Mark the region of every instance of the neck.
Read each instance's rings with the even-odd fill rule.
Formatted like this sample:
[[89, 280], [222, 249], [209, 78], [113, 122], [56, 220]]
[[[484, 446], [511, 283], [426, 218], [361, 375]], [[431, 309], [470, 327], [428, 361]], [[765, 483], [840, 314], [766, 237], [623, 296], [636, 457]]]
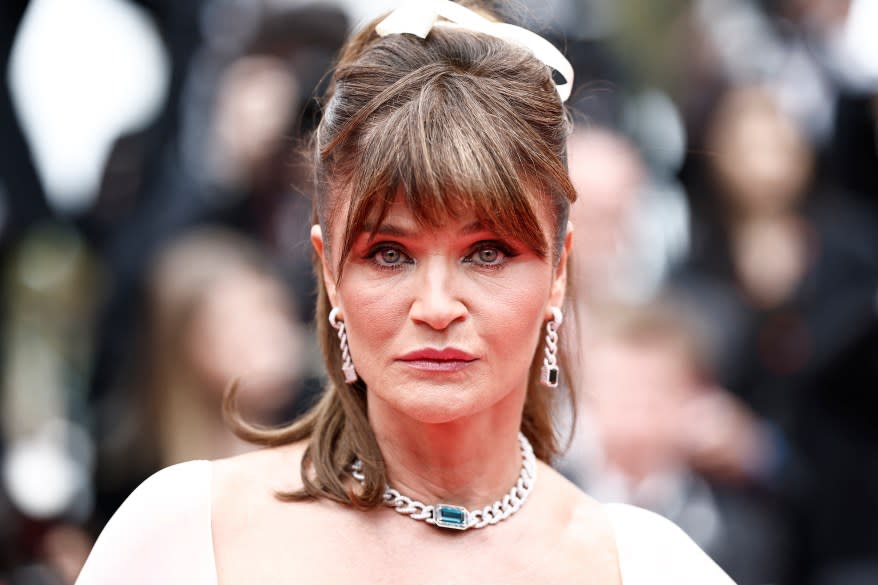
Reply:
[[500, 499], [509, 492], [521, 472], [522, 460], [517, 437], [521, 419], [522, 397], [507, 397], [488, 412], [445, 423], [429, 424], [414, 421], [400, 413], [386, 410], [370, 399], [370, 416], [387, 468], [389, 484], [404, 495], [429, 504], [439, 502], [472, 508], [481, 507]]

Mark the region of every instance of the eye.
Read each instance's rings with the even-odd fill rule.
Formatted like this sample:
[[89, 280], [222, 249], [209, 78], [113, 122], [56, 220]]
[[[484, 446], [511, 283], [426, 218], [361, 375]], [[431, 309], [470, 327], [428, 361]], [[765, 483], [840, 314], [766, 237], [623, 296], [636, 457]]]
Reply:
[[369, 253], [368, 258], [380, 268], [393, 269], [412, 262], [411, 258], [396, 247], [388, 246], [380, 246], [375, 248]]
[[463, 261], [470, 262], [478, 266], [499, 268], [505, 263], [507, 259], [514, 256], [509, 248], [497, 242], [484, 242], [476, 245], [472, 252]]
[[481, 263], [490, 264], [496, 263], [501, 257], [502, 253], [497, 249], [488, 247], [489, 248], [482, 248], [476, 252], [476, 256]]
[[376, 256], [382, 263], [390, 265], [396, 264], [400, 262], [402, 258], [401, 254], [398, 250], [391, 248], [386, 248], [379, 251]]

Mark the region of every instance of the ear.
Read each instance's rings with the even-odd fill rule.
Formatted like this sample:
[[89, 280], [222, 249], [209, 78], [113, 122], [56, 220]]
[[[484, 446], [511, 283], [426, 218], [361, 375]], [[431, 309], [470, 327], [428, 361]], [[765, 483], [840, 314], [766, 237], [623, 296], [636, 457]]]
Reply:
[[336, 282], [332, 268], [331, 258], [327, 258], [327, 252], [321, 228], [319, 224], [314, 224], [311, 229], [310, 237], [312, 245], [321, 262], [323, 280], [325, 289], [329, 299], [333, 307], [340, 307]]
[[568, 221], [567, 228], [560, 257], [557, 266], [554, 271], [548, 304], [546, 308], [545, 319], [551, 319], [552, 317], [549, 307], [562, 307], [565, 298], [567, 283], [567, 266], [569, 255], [572, 249], [573, 241], [573, 226], [572, 222]]

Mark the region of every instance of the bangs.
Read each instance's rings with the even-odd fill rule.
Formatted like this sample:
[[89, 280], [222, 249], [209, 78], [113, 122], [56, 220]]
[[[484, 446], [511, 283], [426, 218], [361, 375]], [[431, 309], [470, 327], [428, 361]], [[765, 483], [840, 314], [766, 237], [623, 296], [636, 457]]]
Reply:
[[[564, 166], [547, 157], [539, 158], [532, 146], [539, 138], [525, 121], [519, 119], [506, 100], [490, 88], [480, 87], [479, 80], [464, 74], [446, 72], [432, 77], [420, 86], [412, 98], [382, 113], [380, 109], [360, 134], [356, 150], [360, 154], [348, 183], [349, 206], [343, 240], [342, 259], [347, 257], [357, 236], [368, 224], [374, 233], [397, 198], [401, 197], [420, 227], [437, 228], [450, 219], [471, 213], [487, 228], [502, 237], [521, 241], [542, 258], [547, 257], [551, 248], [539, 218], [567, 217], [568, 192], [572, 192]], [[565, 221], [550, 227], [557, 232], [566, 227]], [[555, 184], [549, 177], [562, 177], [562, 184]]]

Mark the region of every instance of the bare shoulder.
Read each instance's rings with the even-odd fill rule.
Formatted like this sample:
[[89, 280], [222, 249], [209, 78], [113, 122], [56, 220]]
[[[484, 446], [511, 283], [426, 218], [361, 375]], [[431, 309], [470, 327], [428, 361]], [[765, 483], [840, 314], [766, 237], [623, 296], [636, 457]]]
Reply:
[[292, 491], [301, 488], [300, 464], [305, 450], [305, 443], [301, 442], [282, 446], [261, 449], [232, 457], [215, 461], [213, 465], [214, 469], [213, 488], [216, 495], [221, 496], [227, 492], [232, 492], [238, 496], [251, 490]]
[[272, 509], [284, 504], [276, 495], [295, 492], [302, 487], [300, 467], [305, 447], [304, 442], [282, 446], [263, 449], [225, 459], [214, 461], [211, 490], [213, 531], [215, 539], [222, 540], [223, 534], [237, 529], [260, 517], [272, 514]]
[[[321, 539], [322, 513], [326, 506], [314, 501], [285, 501], [277, 496], [298, 491], [302, 486], [300, 468], [305, 448], [304, 442], [266, 449], [214, 462], [211, 526], [217, 572], [220, 583], [285, 583], [292, 569], [290, 564], [301, 560], [301, 556], [292, 553], [301, 549], [307, 538]], [[298, 530], [294, 528], [308, 526], [315, 530]]]
[[566, 526], [567, 534], [593, 543], [597, 540], [613, 540], [613, 532], [612, 523], [605, 506], [584, 492], [554, 469], [542, 463], [539, 470], [540, 476], [540, 482], [547, 485], [543, 498], [551, 499], [557, 508], [557, 513], [561, 515]]
[[177, 582], [196, 583], [209, 583], [213, 566], [209, 545], [209, 506], [205, 496], [209, 488], [211, 467], [208, 461], [199, 460], [180, 463], [160, 470], [143, 482], [126, 500], [109, 521], [96, 542], [76, 582], [79, 585], [106, 585], [124, 582], [134, 585]]
[[583, 558], [588, 558], [591, 574], [600, 574], [603, 578], [597, 582], [615, 583], [619, 581], [619, 556], [616, 544], [613, 522], [602, 504], [578, 488], [554, 469], [546, 465], [541, 465], [539, 481], [546, 485], [541, 500], [550, 503], [553, 516], [557, 519], [563, 546]]

